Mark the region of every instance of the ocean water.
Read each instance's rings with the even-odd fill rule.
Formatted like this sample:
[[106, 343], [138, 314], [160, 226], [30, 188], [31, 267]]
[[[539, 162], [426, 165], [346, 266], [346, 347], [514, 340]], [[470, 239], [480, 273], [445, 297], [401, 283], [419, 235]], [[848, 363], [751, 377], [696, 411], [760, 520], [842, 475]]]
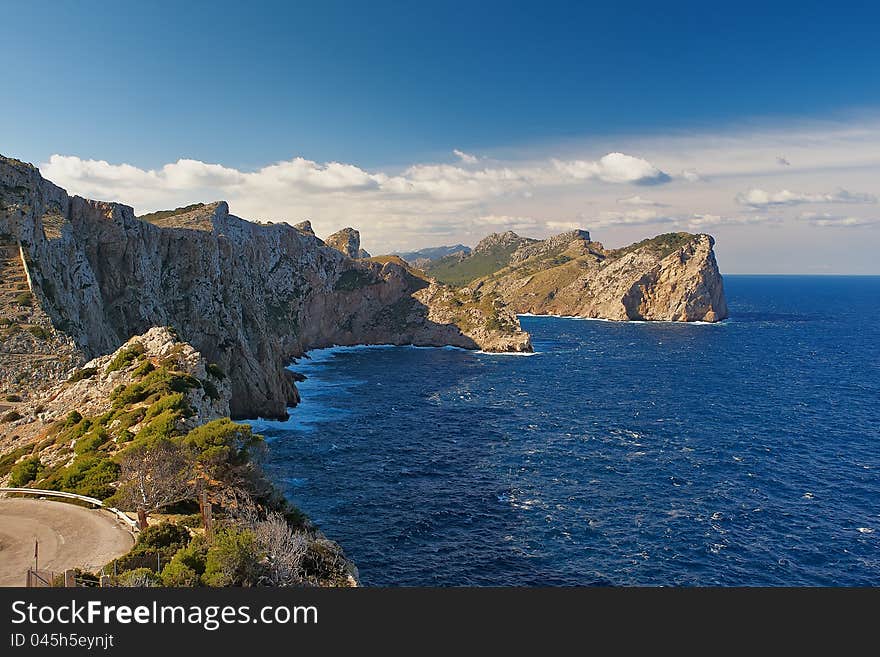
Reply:
[[270, 442], [269, 469], [286, 491], [356, 563], [366, 585], [880, 585], [880, 277], [787, 277], [727, 276], [725, 281], [732, 318], [722, 324], [624, 323], [536, 317], [521, 318], [539, 353], [530, 357], [480, 354], [460, 350], [384, 347], [323, 350], [291, 367], [309, 377], [301, 386], [303, 401], [287, 422], [255, 422]]

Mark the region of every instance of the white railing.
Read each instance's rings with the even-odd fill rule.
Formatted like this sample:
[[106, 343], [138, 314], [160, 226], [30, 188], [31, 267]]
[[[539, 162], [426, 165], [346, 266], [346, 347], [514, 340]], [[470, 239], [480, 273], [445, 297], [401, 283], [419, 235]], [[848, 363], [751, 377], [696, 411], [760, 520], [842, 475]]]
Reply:
[[28, 488], [0, 487], [0, 493], [12, 493], [36, 495], [43, 497], [58, 497], [82, 501], [107, 510], [114, 514], [117, 518], [121, 520], [128, 526], [131, 531], [135, 533], [139, 531], [136, 521], [129, 518], [126, 514], [114, 507], [106, 507], [102, 501], [96, 498], [71, 493], [60, 491], [47, 490]]

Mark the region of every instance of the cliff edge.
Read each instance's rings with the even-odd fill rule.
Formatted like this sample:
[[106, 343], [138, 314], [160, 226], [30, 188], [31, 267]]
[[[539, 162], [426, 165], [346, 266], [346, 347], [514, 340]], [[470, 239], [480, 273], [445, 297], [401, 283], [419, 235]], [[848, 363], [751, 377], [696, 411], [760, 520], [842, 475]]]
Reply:
[[413, 271], [401, 260], [354, 259], [325, 244], [308, 231], [284, 223], [256, 224], [232, 215], [226, 202], [198, 204], [137, 218], [130, 206], [75, 197], [43, 178], [35, 167], [0, 155], [0, 237], [21, 252], [33, 301], [46, 315], [53, 331], [73, 344], [77, 353], [66, 359], [69, 366], [113, 351], [132, 337], [157, 326], [171, 326], [198, 351], [229, 374], [231, 391], [230, 410], [234, 417], [285, 417], [287, 408], [299, 401], [295, 386], [285, 365], [310, 349], [335, 345], [380, 344], [450, 345], [491, 351], [531, 350], [530, 341], [514, 317], [488, 294], [475, 298], [460, 295], [453, 313], [445, 305], [445, 287]]
[[714, 238], [705, 234], [671, 233], [657, 236], [620, 249], [606, 249], [601, 243], [591, 241], [588, 231], [574, 230], [541, 241], [525, 240], [512, 233], [491, 236], [480, 243], [492, 245], [489, 250], [478, 251], [465, 258], [442, 260], [428, 268], [428, 273], [451, 283], [463, 284], [475, 293], [496, 295], [518, 313], [547, 314], [616, 320], [695, 321], [717, 322], [726, 318], [728, 313], [722, 278], [714, 254]]

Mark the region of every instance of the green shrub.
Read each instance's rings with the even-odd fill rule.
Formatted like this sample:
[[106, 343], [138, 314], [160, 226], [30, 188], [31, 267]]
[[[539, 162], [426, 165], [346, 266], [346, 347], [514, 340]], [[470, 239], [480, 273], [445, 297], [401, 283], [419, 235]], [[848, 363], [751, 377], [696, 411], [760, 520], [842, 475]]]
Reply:
[[74, 450], [77, 455], [95, 451], [110, 438], [105, 428], [99, 425], [76, 442]]
[[214, 587], [235, 586], [250, 586], [256, 583], [260, 570], [261, 555], [253, 531], [229, 528], [217, 533], [207, 553], [205, 571], [202, 580], [205, 585]]
[[155, 550], [164, 548], [173, 547], [175, 552], [189, 543], [190, 539], [190, 535], [186, 527], [174, 523], [164, 522], [157, 525], [152, 525], [143, 530], [139, 535], [136, 543], [132, 550], [133, 552], [140, 551]]
[[162, 579], [165, 586], [198, 586], [201, 578], [205, 571], [208, 547], [202, 537], [197, 536], [192, 539], [188, 545], [178, 550], [174, 555], [171, 561], [165, 567], [162, 572]]
[[43, 469], [41, 461], [37, 455], [17, 463], [11, 470], [9, 484], [12, 487], [22, 487], [35, 480], [39, 475]]
[[46, 479], [42, 485], [53, 490], [59, 490], [102, 499], [109, 497], [116, 491], [112, 485], [117, 479], [119, 467], [104, 454], [90, 453], [85, 453], [78, 456], [69, 466], [59, 469]]
[[32, 451], [32, 446], [28, 445], [19, 448], [0, 456], [0, 477], [5, 476], [15, 466], [18, 459]]
[[353, 291], [376, 283], [374, 276], [368, 271], [360, 269], [349, 269], [342, 273], [334, 285], [334, 290], [341, 291]]
[[49, 331], [42, 327], [34, 325], [35, 326], [29, 326], [27, 330], [34, 337], [40, 340], [44, 340], [48, 339], [51, 335]]
[[118, 432], [126, 432], [130, 427], [142, 422], [148, 410], [142, 406], [128, 411], [115, 415], [113, 419], [119, 422], [113, 429]]
[[199, 585], [200, 579], [200, 575], [191, 568], [179, 562], [172, 560], [163, 569], [161, 573], [161, 578], [163, 586], [168, 587], [194, 587]]
[[156, 369], [152, 362], [148, 360], [146, 360], [136, 368], [132, 371], [132, 376], [139, 379], [148, 374]]
[[183, 411], [188, 410], [184, 393], [174, 393], [162, 397], [150, 406], [146, 413], [146, 419], [150, 419], [156, 417], [165, 411]]
[[21, 402], [22, 398], [18, 395], [12, 394], [6, 396], [6, 401], [12, 403]]
[[160, 577], [152, 570], [146, 567], [142, 567], [125, 572], [118, 576], [117, 580], [120, 586], [125, 587], [153, 587], [160, 586], [162, 582]]
[[128, 348], [120, 349], [108, 364], [105, 370], [106, 374], [126, 368], [134, 362], [145, 353], [144, 347], [140, 343], [134, 342]]
[[144, 425], [136, 435], [136, 440], [140, 443], [154, 443], [163, 440], [168, 440], [177, 434], [177, 427], [180, 417], [180, 413], [173, 410], [165, 410]]
[[14, 410], [11, 410], [5, 414], [2, 418], [2, 422], [8, 423], [16, 421], [24, 417], [20, 413]]
[[73, 383], [84, 379], [88, 379], [94, 377], [97, 373], [97, 368], [93, 367], [90, 367], [77, 370], [69, 377], [68, 382]]
[[225, 372], [220, 368], [218, 364], [214, 363], [209, 363], [206, 368], [207, 373], [217, 379], [222, 380], [226, 378]]
[[151, 525], [140, 533], [137, 541], [129, 552], [108, 565], [110, 569], [115, 568], [119, 572], [145, 568], [155, 572], [169, 563], [177, 552], [188, 545], [190, 539], [186, 528], [180, 525], [165, 522], [158, 525]]
[[183, 444], [193, 451], [194, 455], [199, 462], [212, 467], [215, 478], [221, 478], [223, 466], [242, 465], [248, 462], [254, 449], [262, 443], [262, 437], [254, 434], [250, 426], [235, 423], [229, 418], [221, 418], [195, 428], [184, 437]]
[[186, 527], [191, 528], [197, 528], [202, 526], [203, 522], [202, 515], [199, 513], [193, 513], [179, 519], [178, 523]]
[[20, 306], [25, 306], [30, 307], [33, 303], [32, 295], [28, 292], [23, 292], [18, 294], [15, 298], [15, 303]]
[[206, 397], [216, 401], [220, 399], [221, 397], [218, 389], [214, 383], [207, 379], [202, 381], [202, 386], [205, 392]]
[[83, 417], [78, 411], [74, 410], [70, 412], [65, 420], [64, 427], [71, 427], [77, 424], [82, 421]]

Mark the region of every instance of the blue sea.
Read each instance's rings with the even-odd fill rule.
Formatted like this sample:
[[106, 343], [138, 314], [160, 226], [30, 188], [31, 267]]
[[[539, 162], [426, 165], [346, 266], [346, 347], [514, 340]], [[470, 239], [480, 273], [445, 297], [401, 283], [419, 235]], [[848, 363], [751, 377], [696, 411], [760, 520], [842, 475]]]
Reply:
[[302, 401], [287, 422], [254, 422], [270, 442], [268, 467], [290, 498], [347, 551], [366, 585], [880, 585], [880, 277], [806, 277], [725, 276], [731, 318], [721, 324], [627, 323], [524, 316], [521, 323], [532, 335], [536, 356], [490, 355], [447, 348], [365, 347], [317, 351], [290, 367], [309, 378], [301, 385]]

